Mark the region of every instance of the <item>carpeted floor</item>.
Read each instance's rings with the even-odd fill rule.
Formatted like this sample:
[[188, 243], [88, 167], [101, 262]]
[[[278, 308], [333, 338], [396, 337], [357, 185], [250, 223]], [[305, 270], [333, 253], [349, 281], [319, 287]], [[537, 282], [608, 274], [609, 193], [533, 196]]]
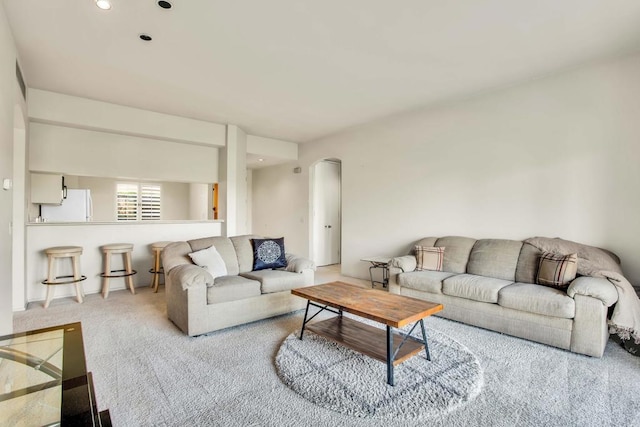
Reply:
[[[47, 311], [38, 304], [14, 317], [15, 332], [78, 321], [82, 322], [88, 368], [93, 372], [99, 409], [109, 408], [115, 426], [295, 426], [306, 425], [329, 426], [398, 426], [425, 425], [425, 421], [377, 420], [352, 417], [325, 409], [308, 401], [287, 387], [278, 377], [275, 366], [275, 357], [281, 344], [291, 332], [299, 328], [303, 313], [299, 312], [194, 338], [186, 337], [167, 320], [163, 290], [156, 294], [145, 288], [139, 288], [137, 296], [124, 291], [113, 292], [106, 301], [98, 295], [89, 295], [82, 306], [69, 299], [55, 300]], [[623, 426], [640, 425], [640, 358], [630, 355], [611, 340], [602, 359], [595, 359], [438, 318], [429, 318], [426, 322], [427, 328], [446, 334], [468, 348], [478, 359], [484, 372], [484, 385], [480, 394], [471, 403], [443, 417], [426, 420], [429, 426]]]

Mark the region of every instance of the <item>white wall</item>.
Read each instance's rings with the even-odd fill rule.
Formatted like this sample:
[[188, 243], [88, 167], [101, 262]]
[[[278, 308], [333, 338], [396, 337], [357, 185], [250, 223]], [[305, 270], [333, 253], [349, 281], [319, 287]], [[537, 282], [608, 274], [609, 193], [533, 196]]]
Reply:
[[214, 147], [180, 143], [144, 138], [37, 123], [30, 123], [30, 150], [29, 167], [31, 171], [52, 172], [83, 176], [114, 177], [187, 182], [216, 182], [218, 178], [218, 149]]
[[210, 185], [206, 184], [193, 183], [189, 185], [189, 214], [188, 219], [195, 220], [205, 220], [209, 218], [209, 213], [211, 204], [209, 203], [210, 199], [209, 192]]
[[[2, 3], [0, 3], [0, 180], [7, 178], [13, 178], [14, 109], [14, 93], [16, 82], [15, 66], [16, 62], [16, 54], [15, 47]], [[0, 335], [11, 334], [13, 329], [12, 320], [12, 241], [10, 232], [12, 225], [13, 209], [13, 192], [0, 189]]]
[[63, 126], [122, 133], [127, 135], [196, 143], [205, 145], [224, 146], [225, 142], [225, 126], [219, 124], [165, 114], [68, 95], [29, 88], [29, 116], [32, 121], [44, 123], [55, 123]]
[[640, 283], [640, 265], [637, 261], [640, 250], [640, 166], [640, 54], [585, 67], [480, 96], [381, 120], [301, 147], [300, 158], [303, 173], [295, 176], [287, 166], [254, 170], [254, 233], [271, 235], [284, 234], [290, 250], [308, 253], [309, 166], [323, 158], [342, 159], [343, 199], [343, 273], [365, 278], [367, 266], [358, 260], [363, 256], [386, 253], [392, 255], [405, 253], [413, 241], [424, 236], [462, 235], [478, 238], [503, 238], [520, 239], [537, 235], [563, 238], [610, 249], [621, 256], [624, 272], [634, 284]]

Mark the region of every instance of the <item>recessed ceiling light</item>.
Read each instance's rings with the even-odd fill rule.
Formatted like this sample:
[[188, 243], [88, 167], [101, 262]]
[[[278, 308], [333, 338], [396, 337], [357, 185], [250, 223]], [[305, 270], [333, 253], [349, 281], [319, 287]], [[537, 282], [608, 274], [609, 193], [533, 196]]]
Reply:
[[140, 34], [139, 37], [141, 40], [146, 41], [151, 41], [152, 39], [152, 37], [150, 35], [146, 34]]
[[263, 162], [265, 160], [263, 158], [259, 158], [258, 160], [259, 162]]
[[96, 0], [96, 6], [101, 9], [104, 10], [110, 10], [112, 6], [109, 0]]
[[172, 8], [172, 4], [171, 3], [167, 1], [161, 0], [162, 1], [158, 1], [158, 4], [161, 8], [166, 9], [170, 9]]

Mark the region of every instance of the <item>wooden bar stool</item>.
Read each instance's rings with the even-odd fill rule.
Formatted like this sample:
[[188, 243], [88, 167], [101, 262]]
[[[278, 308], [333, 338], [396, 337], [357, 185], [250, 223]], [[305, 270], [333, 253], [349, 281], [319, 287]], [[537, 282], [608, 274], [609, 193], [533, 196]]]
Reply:
[[149, 273], [152, 273], [152, 278], [151, 282], [150, 287], [153, 287], [155, 293], [159, 292], [158, 291], [160, 279], [159, 276], [164, 274], [164, 270], [161, 264], [161, 254], [163, 250], [167, 245], [171, 243], [170, 241], [158, 241], [160, 242], [155, 242], [150, 245], [151, 250], [153, 254], [153, 267], [149, 271]]
[[[135, 294], [132, 276], [138, 273], [137, 271], [132, 269], [131, 253], [132, 253], [134, 245], [127, 243], [116, 243], [101, 246], [104, 259], [104, 272], [99, 275], [103, 278], [102, 290], [103, 298], [107, 298], [109, 294], [109, 279], [123, 277], [128, 285], [132, 294]], [[111, 270], [111, 254], [122, 254], [123, 257], [124, 269], [116, 270]]]
[[[78, 246], [63, 246], [59, 247], [53, 247], [45, 249], [44, 252], [48, 258], [48, 272], [47, 279], [40, 283], [47, 285], [47, 293], [44, 308], [48, 308], [53, 297], [55, 285], [75, 284], [77, 298], [78, 304], [83, 302], [84, 293], [80, 282], [88, 278], [80, 273], [80, 256], [83, 252], [83, 248]], [[58, 265], [56, 260], [68, 258], [72, 261], [73, 273], [72, 275], [57, 276]], [[61, 279], [71, 279], [69, 280], [59, 280]]]

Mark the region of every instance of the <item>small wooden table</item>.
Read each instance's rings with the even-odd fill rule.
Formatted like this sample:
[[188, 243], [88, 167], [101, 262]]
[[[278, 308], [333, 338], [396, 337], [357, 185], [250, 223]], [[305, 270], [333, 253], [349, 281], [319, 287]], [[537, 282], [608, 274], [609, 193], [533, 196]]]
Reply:
[[[427, 360], [431, 361], [423, 319], [442, 310], [443, 305], [377, 290], [362, 288], [342, 282], [332, 282], [326, 284], [294, 289], [290, 293], [308, 299], [300, 335], [302, 341], [305, 328], [315, 333], [368, 356], [386, 363], [387, 367], [387, 384], [394, 386], [394, 367], [420, 352], [424, 348]], [[387, 325], [386, 331], [343, 316], [343, 311]], [[308, 325], [309, 322], [321, 312], [326, 310], [338, 314], [338, 316]], [[392, 330], [412, 323], [415, 323], [408, 334]], [[410, 335], [418, 324], [421, 328], [422, 340]], [[308, 319], [310, 305], [321, 309]], [[394, 338], [402, 339], [399, 343]]]

